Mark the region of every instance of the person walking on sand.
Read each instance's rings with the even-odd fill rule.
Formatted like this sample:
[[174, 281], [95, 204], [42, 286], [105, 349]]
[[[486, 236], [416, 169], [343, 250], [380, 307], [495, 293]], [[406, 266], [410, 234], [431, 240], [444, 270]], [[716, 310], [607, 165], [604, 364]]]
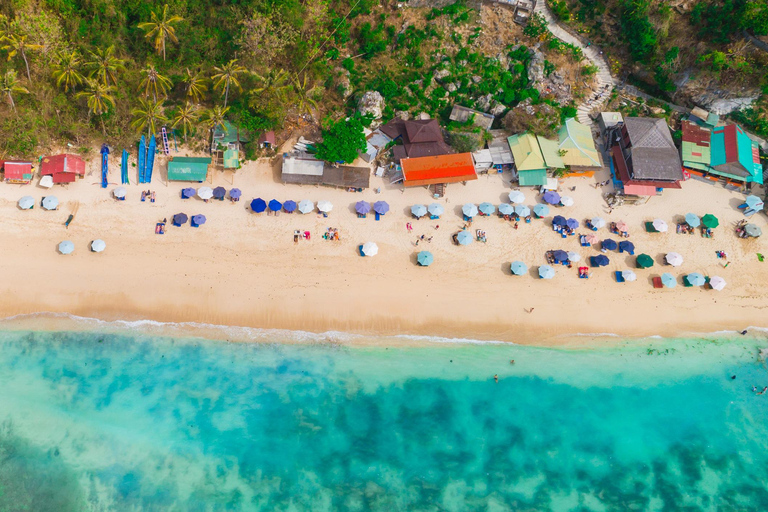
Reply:
[[438, 230], [440, 226], [438, 225], [436, 225], [434, 229], [437, 230]]

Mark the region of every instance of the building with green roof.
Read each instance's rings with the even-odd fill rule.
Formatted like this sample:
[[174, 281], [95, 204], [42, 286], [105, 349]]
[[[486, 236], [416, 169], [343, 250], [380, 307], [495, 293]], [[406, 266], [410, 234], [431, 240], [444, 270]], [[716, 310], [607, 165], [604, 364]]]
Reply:
[[559, 154], [558, 143], [529, 133], [524, 133], [509, 137], [508, 141], [514, 160], [515, 167], [517, 171], [520, 186], [537, 186], [546, 185], [547, 179], [547, 168], [563, 169], [565, 166]]
[[565, 166], [573, 171], [593, 171], [602, 168], [602, 162], [595, 145], [593, 136], [590, 128], [580, 123], [574, 118], [568, 118], [557, 134], [559, 139], [558, 150], [559, 154], [562, 154], [562, 160]]
[[207, 179], [208, 167], [211, 162], [211, 158], [203, 157], [173, 157], [168, 164], [168, 181], [187, 181], [202, 182]]

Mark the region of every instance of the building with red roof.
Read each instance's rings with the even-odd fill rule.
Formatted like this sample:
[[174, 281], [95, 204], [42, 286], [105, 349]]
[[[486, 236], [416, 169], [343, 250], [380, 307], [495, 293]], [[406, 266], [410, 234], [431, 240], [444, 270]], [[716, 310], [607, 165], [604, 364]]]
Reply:
[[400, 161], [403, 173], [403, 183], [406, 187], [434, 185], [470, 181], [478, 178], [471, 153], [457, 153], [445, 155], [405, 158]]
[[24, 184], [30, 183], [33, 177], [32, 162], [18, 161], [2, 161], [0, 164], [4, 173], [4, 180], [9, 183]]
[[68, 183], [74, 182], [78, 176], [83, 178], [85, 174], [85, 161], [79, 156], [72, 154], [59, 154], [61, 155], [48, 156], [44, 157], [41, 163], [40, 172], [42, 176], [51, 175], [55, 184]]

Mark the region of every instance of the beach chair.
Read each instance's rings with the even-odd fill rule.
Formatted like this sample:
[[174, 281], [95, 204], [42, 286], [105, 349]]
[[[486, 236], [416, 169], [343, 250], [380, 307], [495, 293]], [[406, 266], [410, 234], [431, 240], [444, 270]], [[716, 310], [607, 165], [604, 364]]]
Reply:
[[662, 277], [653, 277], [652, 279], [653, 287], [657, 289], [663, 288], [663, 284], [661, 278]]
[[645, 228], [648, 233], [658, 233], [659, 231], [653, 226], [653, 222], [645, 222]]
[[617, 284], [618, 283], [623, 283], [625, 282], [625, 278], [623, 276], [621, 271], [615, 271], [615, 276]]
[[595, 258], [594, 256], [590, 256], [589, 260], [590, 262], [590, 266], [594, 268], [596, 268], [600, 266], [595, 263]]
[[361, 257], [365, 257], [365, 255], [363, 251], [363, 244], [359, 245], [358, 250], [359, 254]]
[[165, 233], [165, 223], [159, 222], [157, 224], [156, 223], [155, 234], [162, 235]]
[[156, 195], [154, 191], [152, 191], [150, 197], [150, 201], [151, 203], [155, 203], [156, 199]]
[[70, 225], [74, 218], [74, 215], [72, 214], [70, 214], [65, 222], [65, 227], [69, 228], [67, 227]]
[[430, 220], [438, 220], [440, 217], [436, 215], [430, 215]]
[[142, 191], [141, 196], [141, 202], [145, 202], [146, 198], [146, 191]]
[[525, 216], [525, 223], [531, 223], [532, 221], [531, 216], [527, 216], [526, 218]]
[[379, 221], [381, 216], [380, 215], [379, 213], [375, 213], [375, 220], [378, 221]]
[[764, 261], [764, 257], [763, 254], [759, 253], [756, 253], [759, 262], [763, 262]]
[[591, 244], [587, 242], [586, 241], [586, 236], [584, 235], [580, 235], [580, 245], [583, 247], [591, 247]]
[[688, 277], [688, 275], [684, 275], [683, 278], [683, 286], [686, 287], [692, 287], [693, 285], [689, 282]]

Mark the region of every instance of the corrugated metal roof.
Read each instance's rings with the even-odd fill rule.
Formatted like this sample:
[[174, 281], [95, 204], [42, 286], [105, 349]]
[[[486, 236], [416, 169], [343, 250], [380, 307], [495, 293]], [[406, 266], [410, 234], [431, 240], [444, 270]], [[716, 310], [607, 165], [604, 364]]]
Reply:
[[538, 169], [534, 170], [518, 171], [519, 186], [541, 186], [547, 184], [547, 174], [545, 169]]
[[559, 142], [558, 149], [566, 152], [562, 158], [563, 163], [567, 166], [586, 167], [602, 167], [601, 161], [598, 153], [596, 149], [592, 133], [590, 128], [580, 123], [574, 118], [568, 118], [559, 131]]
[[416, 158], [407, 158], [402, 160], [401, 164], [405, 181], [439, 180], [446, 178], [466, 177], [468, 179], [476, 179], [476, 173], [471, 153], [454, 154]]
[[168, 180], [173, 181], [194, 181], [201, 182], [205, 180], [207, 176], [208, 166], [211, 162], [211, 158], [193, 157], [174, 157], [168, 164]]
[[565, 168], [565, 165], [559, 153], [558, 143], [544, 138], [541, 135], [536, 137], [547, 167], [561, 169]]
[[545, 160], [535, 136], [529, 133], [524, 133], [509, 137], [508, 142], [511, 149], [516, 167], [518, 171], [545, 169], [546, 167]]

